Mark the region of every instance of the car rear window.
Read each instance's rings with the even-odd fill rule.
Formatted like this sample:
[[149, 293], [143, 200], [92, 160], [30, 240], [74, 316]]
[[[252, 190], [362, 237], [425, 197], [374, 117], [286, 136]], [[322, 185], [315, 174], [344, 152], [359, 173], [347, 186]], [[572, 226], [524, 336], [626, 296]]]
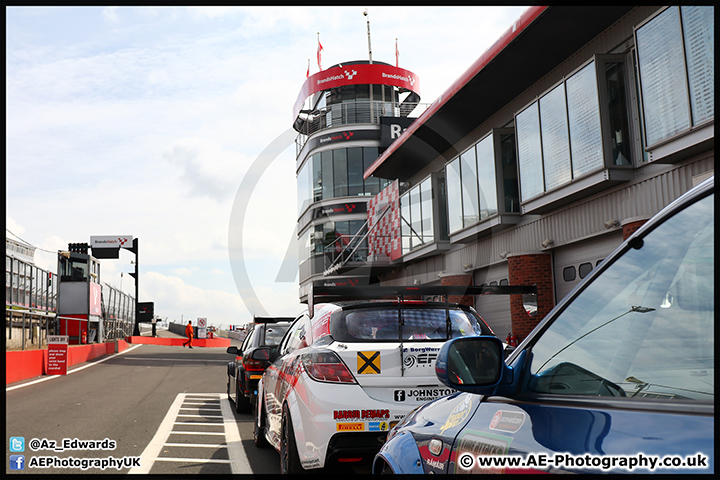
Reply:
[[[386, 340], [428, 340], [435, 341], [447, 339], [446, 312], [445, 308], [430, 308], [408, 307], [402, 309], [403, 326], [399, 326], [399, 313], [396, 307], [345, 309], [337, 321], [332, 322], [331, 333], [335, 341], [352, 342]], [[451, 322], [451, 338], [474, 335], [492, 334], [489, 329], [483, 328], [483, 322], [472, 313], [457, 309], [453, 309], [449, 311]]]
[[266, 327], [265, 338], [265, 345], [270, 346], [275, 346], [279, 344], [289, 327], [289, 323], [288, 325], [269, 325]]

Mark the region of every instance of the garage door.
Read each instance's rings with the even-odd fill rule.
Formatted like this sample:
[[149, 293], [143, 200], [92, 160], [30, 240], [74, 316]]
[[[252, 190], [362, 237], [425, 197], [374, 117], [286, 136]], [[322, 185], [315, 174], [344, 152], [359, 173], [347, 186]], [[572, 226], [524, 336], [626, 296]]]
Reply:
[[[504, 341], [507, 335], [511, 330], [511, 321], [510, 296], [506, 295], [483, 295], [475, 297], [475, 308], [480, 315], [493, 330], [498, 337]], [[508, 263], [503, 263], [479, 270], [474, 273], [474, 285], [508, 285]]]
[[601, 237], [559, 248], [553, 251], [554, 278], [556, 299], [556, 304], [585, 278], [597, 265], [601, 261], [623, 242], [622, 232], [618, 231]]

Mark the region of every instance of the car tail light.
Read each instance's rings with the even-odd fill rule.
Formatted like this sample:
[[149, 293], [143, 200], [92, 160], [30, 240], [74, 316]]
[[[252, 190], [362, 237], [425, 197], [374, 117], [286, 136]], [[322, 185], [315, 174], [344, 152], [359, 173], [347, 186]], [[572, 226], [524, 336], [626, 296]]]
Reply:
[[250, 359], [243, 359], [243, 366], [246, 371], [264, 371], [266, 366], [267, 362]]
[[357, 383], [351, 372], [338, 356], [333, 352], [316, 352], [302, 355], [302, 363], [305, 370], [311, 378], [319, 382], [340, 383], [356, 384]]

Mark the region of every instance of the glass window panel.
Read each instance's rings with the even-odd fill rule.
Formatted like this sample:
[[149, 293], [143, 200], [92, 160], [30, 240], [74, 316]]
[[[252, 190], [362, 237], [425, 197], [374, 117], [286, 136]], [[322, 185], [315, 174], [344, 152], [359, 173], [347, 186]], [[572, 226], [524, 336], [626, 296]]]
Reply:
[[576, 277], [576, 271], [574, 266], [568, 266], [570, 267], [565, 267], [563, 270], [563, 280], [567, 282], [574, 281]]
[[362, 150], [361, 146], [347, 149], [348, 161], [348, 195], [352, 196], [357, 195], [363, 195], [363, 176], [364, 172], [363, 165]]
[[639, 70], [645, 122], [646, 143], [649, 147], [690, 127], [690, 116], [687, 98], [682, 39], [677, 7], [670, 7], [636, 32]]
[[[377, 147], [363, 147], [363, 158], [364, 170], [367, 170], [374, 161], [377, 160], [379, 153]], [[365, 195], [377, 195], [380, 191], [380, 179], [372, 176], [365, 180]]]
[[544, 192], [542, 157], [540, 134], [540, 125], [537, 101], [516, 116], [516, 129], [518, 146], [517, 150], [522, 201], [526, 201], [539, 195]]
[[517, 170], [517, 162], [515, 140], [515, 135], [509, 134], [502, 134], [500, 138], [501, 159], [505, 212], [520, 212], [519, 197], [519, 188]]
[[604, 164], [603, 159], [601, 127], [595, 63], [593, 62], [566, 80], [568, 112], [568, 121], [570, 133], [570, 142], [572, 158], [572, 171], [573, 177], [579, 177], [583, 175], [602, 168]]
[[415, 248], [423, 244], [421, 235], [422, 229], [422, 220], [420, 200], [420, 191], [419, 186], [415, 186], [410, 191], [410, 199], [411, 221], [412, 228], [411, 233], [411, 248]]
[[593, 268], [592, 263], [583, 263], [579, 265], [579, 267], [578, 272], [581, 279], [585, 278], [592, 270]]
[[[610, 132], [612, 143], [612, 163], [615, 165], [632, 165], [631, 152], [631, 144], [629, 123], [627, 114], [628, 108], [626, 101], [624, 64], [620, 63], [607, 63], [605, 75], [608, 95], [608, 108]], [[574, 156], [572, 161], [575, 162]]]
[[420, 197], [422, 221], [422, 233], [423, 243], [430, 243], [434, 242], [433, 221], [432, 181], [430, 177], [428, 178], [420, 184]]
[[348, 183], [347, 160], [347, 153], [346, 149], [338, 149], [333, 151], [334, 179], [335, 187], [334, 191], [335, 193], [334, 197], [342, 197], [348, 195]]
[[322, 176], [322, 198], [325, 199], [333, 198], [334, 194], [333, 164], [332, 159], [332, 151], [321, 152]]
[[[660, 399], [714, 403], [714, 197], [710, 195], [672, 216], [645, 236], [640, 248], [630, 248], [590, 284], [559, 314], [532, 346], [529, 387], [536, 392], [581, 395], [625, 397], [629, 402]], [[555, 388], [559, 383], [563, 387], [561, 392]]]
[[695, 125], [714, 118], [714, 6], [682, 6], [681, 10], [689, 83], [693, 121]]
[[322, 172], [320, 154], [314, 154], [311, 159], [312, 163], [312, 179], [313, 197], [313, 201], [318, 201], [322, 199]]
[[480, 218], [481, 220], [498, 213], [497, 206], [497, 194], [494, 147], [492, 134], [481, 141], [476, 145], [477, 159], [477, 175], [479, 186], [479, 198]]
[[311, 183], [310, 180], [310, 168], [313, 161], [309, 160], [303, 166], [299, 172], [297, 178], [297, 196], [298, 216], [307, 208], [311, 201], [310, 194]]
[[448, 218], [449, 232], [452, 233], [463, 228], [462, 203], [462, 195], [460, 181], [460, 160], [457, 158], [446, 165], [446, 185], [448, 212]]
[[411, 247], [411, 223], [410, 198], [409, 191], [400, 197], [401, 233], [403, 255], [410, 251]]
[[567, 183], [572, 179], [571, 170], [567, 114], [564, 84], [561, 84], [540, 99], [540, 118], [543, 159], [546, 190], [550, 190], [563, 184]]
[[479, 222], [478, 188], [477, 171], [477, 167], [475, 155], [475, 149], [471, 148], [460, 156], [460, 164], [463, 206], [463, 223], [465, 227]]

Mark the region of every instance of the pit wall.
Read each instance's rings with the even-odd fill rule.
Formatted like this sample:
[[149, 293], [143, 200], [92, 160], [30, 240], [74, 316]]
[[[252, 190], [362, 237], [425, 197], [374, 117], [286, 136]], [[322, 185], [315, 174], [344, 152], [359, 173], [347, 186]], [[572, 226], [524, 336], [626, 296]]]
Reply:
[[[19, 351], [6, 351], [6, 385], [16, 382], [43, 375], [47, 375], [48, 349], [42, 349]], [[128, 348], [128, 342], [121, 340], [117, 340], [117, 352], [115, 342], [111, 342], [85, 345], [68, 345], [67, 368], [102, 356], [121, 352]]]

